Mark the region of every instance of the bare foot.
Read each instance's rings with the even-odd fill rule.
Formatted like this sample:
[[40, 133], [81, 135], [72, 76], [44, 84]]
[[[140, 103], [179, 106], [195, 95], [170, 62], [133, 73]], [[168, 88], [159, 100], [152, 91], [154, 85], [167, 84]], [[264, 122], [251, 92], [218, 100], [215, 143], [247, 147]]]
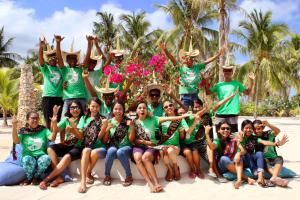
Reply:
[[234, 184], [234, 188], [236, 189], [240, 189], [239, 188], [241, 185], [241, 181], [236, 181]]
[[148, 187], [149, 187], [151, 193], [155, 193], [156, 191], [155, 187], [152, 183], [148, 183]]
[[248, 176], [247, 181], [249, 185], [254, 185], [255, 184], [255, 180], [249, 177]]
[[79, 193], [86, 193], [87, 189], [86, 185], [85, 184], [81, 184], [81, 185], [78, 190]]
[[155, 185], [155, 188], [156, 192], [160, 192], [163, 191], [163, 187], [159, 184]]
[[174, 168], [174, 180], [180, 180], [181, 178], [179, 166], [175, 165]]

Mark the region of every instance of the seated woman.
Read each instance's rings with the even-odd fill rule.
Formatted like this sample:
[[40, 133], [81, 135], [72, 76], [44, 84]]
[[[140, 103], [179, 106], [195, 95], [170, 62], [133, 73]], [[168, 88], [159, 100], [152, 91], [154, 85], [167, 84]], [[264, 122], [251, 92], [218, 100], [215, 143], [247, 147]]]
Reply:
[[[240, 157], [240, 154], [243, 154], [245, 151], [243, 147], [240, 143], [242, 140], [242, 138], [237, 138], [231, 139], [230, 137], [231, 133], [231, 129], [230, 125], [226, 122], [222, 122], [217, 125], [217, 130], [218, 138], [216, 138], [212, 141], [209, 136], [210, 130], [213, 128], [209, 125], [205, 127], [205, 131], [207, 143], [210, 149], [215, 153], [220, 173], [224, 173], [228, 171], [232, 172], [237, 174], [237, 180], [234, 184], [234, 186], [237, 190], [241, 185], [242, 179], [247, 181], [251, 186], [256, 181], [248, 177], [243, 174], [243, 168], [244, 156]], [[239, 147], [239, 152], [238, 150]]]
[[86, 115], [81, 117], [76, 129], [75, 130], [76, 134], [81, 135], [83, 140], [83, 144], [84, 148], [82, 152], [81, 167], [81, 184], [79, 188], [78, 192], [85, 193], [87, 190], [86, 184], [87, 180], [87, 175], [92, 181], [88, 182], [93, 182], [93, 177], [91, 177], [91, 171], [97, 161], [98, 157], [103, 158], [105, 157], [106, 151], [105, 144], [104, 146], [105, 141], [101, 142], [104, 137], [107, 126], [107, 121], [104, 117], [99, 114], [101, 103], [99, 99], [94, 96], [90, 101], [88, 110]]
[[23, 149], [22, 154], [22, 167], [24, 168], [26, 175], [26, 179], [23, 183], [23, 185], [28, 185], [31, 183], [38, 184], [38, 179], [41, 179], [41, 176], [49, 166], [51, 163], [51, 158], [46, 154], [47, 147], [49, 140], [54, 141], [55, 138], [53, 133], [48, 129], [42, 125], [39, 124], [39, 115], [36, 111], [32, 111], [26, 114], [26, 119], [27, 121], [25, 126], [20, 129], [17, 134], [17, 125], [18, 121], [15, 119], [13, 119], [12, 124], [13, 124], [12, 131], [12, 135], [14, 144], [21, 144]]
[[109, 142], [109, 148], [107, 149], [107, 153], [105, 161], [105, 177], [102, 183], [107, 186], [110, 185], [112, 180], [110, 174], [114, 159], [118, 158], [125, 171], [126, 175], [125, 181], [123, 182], [123, 186], [130, 186], [133, 181], [129, 160], [132, 153], [132, 149], [131, 144], [134, 140], [134, 126], [132, 121], [126, 118], [124, 114], [125, 112], [125, 105], [120, 101], [115, 101], [112, 107], [113, 118], [109, 120], [108, 126], [105, 131], [105, 140]]
[[137, 103], [137, 107], [136, 111], [139, 118], [135, 120], [135, 127], [136, 131], [133, 152], [133, 156], [139, 171], [146, 181], [149, 187], [151, 192], [158, 192], [162, 191], [162, 187], [159, 183], [159, 181], [153, 164], [155, 159], [155, 147], [157, 144], [156, 135], [155, 133], [158, 128], [160, 123], [167, 121], [173, 121], [182, 119], [189, 115], [170, 117], [160, 117], [149, 115], [147, 103], [144, 101], [140, 101]]
[[[64, 182], [60, 175], [69, 165], [73, 161], [81, 158], [82, 149], [82, 140], [80, 140], [81, 136], [76, 134], [75, 130], [80, 118], [83, 114], [83, 110], [81, 104], [78, 100], [72, 100], [68, 105], [66, 113], [64, 118], [57, 124], [57, 118], [60, 107], [54, 106], [53, 111], [53, 116], [51, 120], [51, 126], [56, 138], [57, 132], [65, 131], [65, 137], [63, 142], [57, 144], [53, 144], [48, 147], [47, 152], [51, 159], [52, 163], [52, 172], [40, 183], [39, 187], [44, 190], [47, 189], [48, 184], [52, 179], [57, 178], [49, 185], [52, 187], [56, 187], [60, 184]], [[58, 157], [62, 157], [62, 158], [58, 163]]]
[[[285, 134], [280, 141], [275, 142], [275, 137], [280, 133], [280, 129], [273, 125], [268, 122], [269, 121], [254, 120], [253, 122], [255, 135], [258, 137], [258, 142], [264, 146], [264, 159], [266, 163], [268, 171], [272, 176], [269, 180], [274, 184], [279, 185], [277, 186], [287, 187], [289, 182], [288, 180], [280, 178], [279, 174], [283, 165], [283, 160], [282, 156], [278, 156], [275, 147], [278, 147], [284, 145], [288, 140], [288, 138]], [[264, 131], [265, 126], [266, 127], [270, 128], [270, 130]]]

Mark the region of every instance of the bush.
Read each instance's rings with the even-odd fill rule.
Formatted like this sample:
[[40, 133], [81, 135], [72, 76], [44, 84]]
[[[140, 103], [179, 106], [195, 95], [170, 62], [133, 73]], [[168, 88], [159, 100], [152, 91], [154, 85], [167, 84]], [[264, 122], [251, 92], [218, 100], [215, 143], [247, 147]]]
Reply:
[[300, 116], [300, 107], [298, 107], [290, 111], [291, 116]]

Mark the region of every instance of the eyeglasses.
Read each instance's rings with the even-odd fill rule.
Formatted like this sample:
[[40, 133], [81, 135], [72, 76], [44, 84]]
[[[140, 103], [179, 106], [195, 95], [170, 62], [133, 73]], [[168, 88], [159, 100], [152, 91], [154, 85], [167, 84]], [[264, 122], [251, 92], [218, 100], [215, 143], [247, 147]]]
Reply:
[[71, 105], [70, 110], [79, 110], [79, 106], [72, 106]]
[[173, 106], [173, 104], [168, 104], [170, 105], [167, 105], [163, 107], [165, 109], [174, 107]]
[[231, 130], [231, 128], [229, 127], [221, 127], [221, 130]]
[[160, 97], [160, 94], [152, 93], [148, 96], [153, 97]]
[[30, 117], [30, 119], [34, 120], [38, 120], [40, 118], [38, 117]]
[[223, 69], [223, 72], [232, 72], [232, 69]]

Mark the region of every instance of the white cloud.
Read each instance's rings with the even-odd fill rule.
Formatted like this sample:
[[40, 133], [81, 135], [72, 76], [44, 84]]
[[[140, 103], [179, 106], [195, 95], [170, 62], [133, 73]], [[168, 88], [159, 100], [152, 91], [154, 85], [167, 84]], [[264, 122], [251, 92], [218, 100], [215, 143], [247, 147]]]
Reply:
[[[283, 0], [285, 1], [279, 0], [244, 0], [239, 4], [239, 8], [240, 7], [249, 13], [254, 9], [261, 10], [264, 14], [267, 10], [272, 12], [272, 19], [276, 22], [291, 24], [291, 22], [294, 23], [299, 23], [300, 17], [300, 12], [299, 14], [300, 6], [300, 1], [290, 0]], [[240, 21], [244, 19], [245, 19], [244, 15], [238, 12], [233, 12], [231, 16], [231, 27], [233, 28], [237, 28]]]
[[[92, 9], [85, 11], [76, 10], [66, 7], [62, 10], [54, 12], [49, 18], [39, 19], [35, 16], [35, 10], [21, 7], [12, 1], [6, 0], [2, 0], [0, 3], [0, 26], [4, 26], [4, 34], [6, 38], [15, 37], [12, 45], [10, 51], [18, 53], [23, 56], [27, 55], [28, 50], [37, 48], [38, 38], [43, 34], [51, 43], [54, 34], [59, 34], [66, 37], [62, 43], [62, 49], [69, 49], [72, 39], [75, 38], [75, 50], [81, 49], [81, 52], [85, 52], [86, 46], [86, 42], [85, 35], [92, 34], [93, 26], [93, 22], [98, 20], [96, 14], [98, 10]], [[155, 11], [151, 13], [147, 13], [146, 19], [152, 23], [151, 29], [159, 28], [166, 29], [170, 28], [171, 26], [166, 14], [160, 11]], [[132, 11], [123, 9], [119, 4], [107, 3], [106, 4], [102, 4], [99, 10], [103, 12], [106, 11], [112, 13], [114, 16], [116, 21], [119, 22], [119, 16], [122, 14], [131, 14]], [[134, 12], [141, 11], [140, 10]]]

